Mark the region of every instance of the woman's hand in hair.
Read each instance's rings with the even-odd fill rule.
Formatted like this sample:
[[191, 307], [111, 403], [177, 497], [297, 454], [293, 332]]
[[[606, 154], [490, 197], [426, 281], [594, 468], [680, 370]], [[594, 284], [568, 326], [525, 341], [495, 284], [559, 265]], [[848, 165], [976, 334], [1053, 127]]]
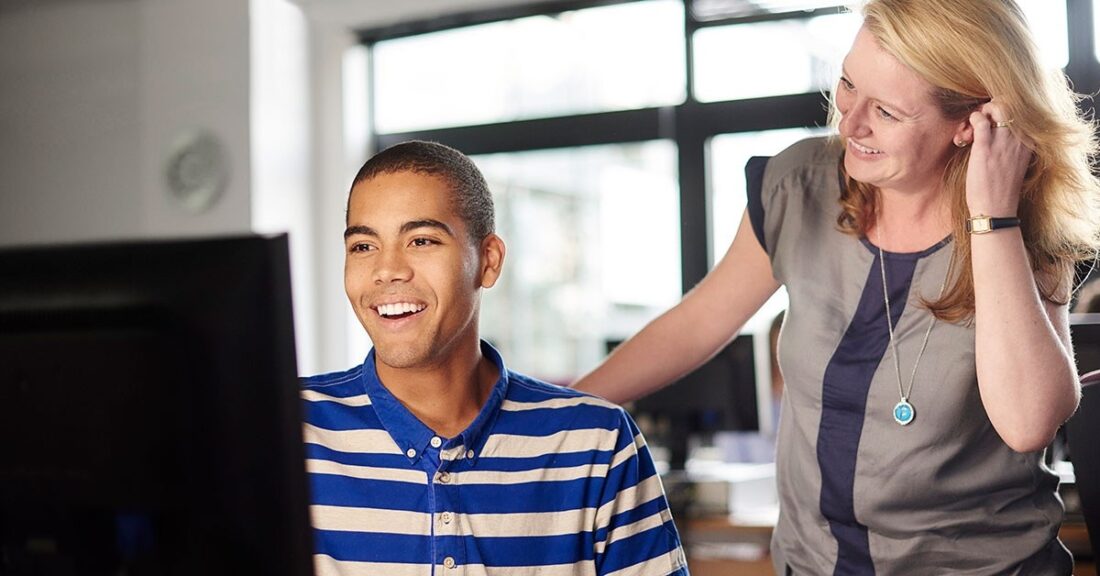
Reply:
[[973, 135], [966, 179], [966, 199], [971, 215], [987, 215], [997, 217], [1016, 216], [1025, 174], [1033, 154], [1030, 148], [1017, 136], [1006, 111], [994, 100], [981, 106], [969, 116]]

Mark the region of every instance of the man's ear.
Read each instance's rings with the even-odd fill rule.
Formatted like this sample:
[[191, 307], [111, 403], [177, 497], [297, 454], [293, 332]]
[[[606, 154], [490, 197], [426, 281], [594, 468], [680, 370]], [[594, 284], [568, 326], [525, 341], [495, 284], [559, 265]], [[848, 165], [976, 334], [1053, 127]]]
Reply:
[[506, 253], [506, 248], [502, 239], [494, 233], [490, 233], [482, 242], [480, 248], [480, 287], [485, 288], [490, 288], [495, 285], [501, 273]]

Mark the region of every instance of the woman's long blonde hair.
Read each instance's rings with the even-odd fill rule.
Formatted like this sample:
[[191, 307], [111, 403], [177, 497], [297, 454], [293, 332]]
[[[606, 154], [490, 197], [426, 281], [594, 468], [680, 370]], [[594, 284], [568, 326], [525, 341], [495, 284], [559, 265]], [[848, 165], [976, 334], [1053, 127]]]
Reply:
[[[992, 98], [1005, 109], [1015, 134], [1036, 152], [1025, 176], [1018, 213], [1025, 245], [1042, 296], [1052, 302], [1067, 303], [1072, 292], [1073, 268], [1076, 261], [1094, 257], [1100, 244], [1100, 184], [1091, 172], [1097, 148], [1094, 126], [1077, 108], [1080, 97], [1073, 93], [1061, 71], [1045, 71], [1021, 10], [1013, 0], [872, 0], [863, 5], [864, 25], [881, 47], [936, 88], [932, 95], [946, 119], [965, 119], [971, 111]], [[969, 235], [965, 230], [967, 210], [965, 187], [969, 148], [958, 149], [946, 165], [943, 179], [944, 191], [953, 201], [955, 280], [938, 300], [924, 302], [939, 319], [955, 322], [973, 319], [974, 294]], [[843, 211], [837, 222], [843, 232], [864, 236], [874, 223], [879, 201], [876, 187], [854, 181], [845, 174], [846, 184], [841, 199]], [[840, 117], [834, 101], [829, 112], [834, 128]]]

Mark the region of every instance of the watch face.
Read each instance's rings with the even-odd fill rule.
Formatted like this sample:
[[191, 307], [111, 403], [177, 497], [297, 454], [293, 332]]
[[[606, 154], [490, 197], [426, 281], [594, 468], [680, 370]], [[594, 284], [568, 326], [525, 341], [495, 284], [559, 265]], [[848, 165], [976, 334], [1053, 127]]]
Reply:
[[973, 234], [989, 233], [992, 229], [992, 219], [987, 216], [980, 216], [978, 217], [974, 217], [967, 220], [967, 230]]

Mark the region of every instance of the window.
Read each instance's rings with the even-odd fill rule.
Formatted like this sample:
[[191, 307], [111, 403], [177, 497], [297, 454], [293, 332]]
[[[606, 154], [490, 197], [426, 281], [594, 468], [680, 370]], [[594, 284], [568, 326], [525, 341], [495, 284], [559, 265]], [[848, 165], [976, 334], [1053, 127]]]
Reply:
[[1068, 64], [1069, 58], [1067, 14], [1067, 3], [1047, 0], [1017, 0], [1018, 4], [1024, 12], [1043, 58], [1044, 63], [1052, 69], [1064, 68]]
[[499, 232], [507, 246], [505, 272], [497, 286], [483, 294], [481, 334], [501, 349], [508, 362], [537, 377], [563, 383], [592, 368], [606, 355], [608, 340], [624, 339], [678, 300], [681, 293], [678, 199], [674, 145], [667, 141], [485, 155], [473, 157], [494, 192]]
[[707, 102], [831, 90], [842, 61], [862, 20], [855, 13], [839, 13], [805, 19], [748, 23], [703, 28], [694, 34], [695, 95], [699, 101]]
[[679, 104], [685, 97], [684, 21], [683, 4], [678, 0], [649, 0], [503, 21], [378, 42], [374, 48], [375, 77], [381, 79], [375, 86], [377, 121], [378, 132], [396, 132], [448, 126], [480, 124], [530, 118]]

